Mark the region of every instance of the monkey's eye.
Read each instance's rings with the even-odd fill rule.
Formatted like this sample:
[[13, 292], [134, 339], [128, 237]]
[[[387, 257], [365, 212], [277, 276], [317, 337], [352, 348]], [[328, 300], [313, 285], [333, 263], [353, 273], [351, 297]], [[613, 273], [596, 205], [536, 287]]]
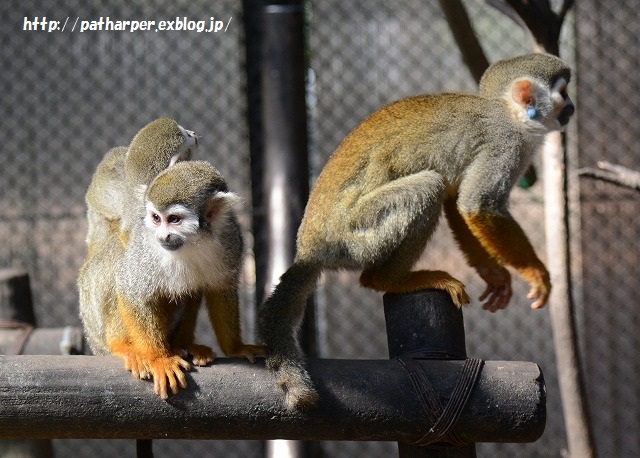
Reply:
[[152, 220], [155, 224], [159, 224], [161, 221], [161, 217], [156, 213], [152, 213], [151, 216]]
[[180, 223], [181, 219], [181, 217], [177, 215], [169, 215], [168, 220], [169, 223], [172, 224], [176, 224]]

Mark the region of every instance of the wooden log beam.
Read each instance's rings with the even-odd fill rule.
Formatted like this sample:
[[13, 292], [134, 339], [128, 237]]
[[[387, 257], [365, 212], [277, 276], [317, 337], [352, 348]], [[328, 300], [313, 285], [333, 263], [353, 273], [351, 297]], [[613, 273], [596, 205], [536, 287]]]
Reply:
[[[407, 375], [396, 360], [309, 360], [309, 369], [320, 393], [321, 401], [318, 407], [308, 412], [288, 412], [284, 410], [270, 374], [261, 360], [253, 365], [242, 360], [220, 358], [211, 367], [199, 368], [187, 374], [189, 387], [165, 401], [154, 395], [152, 383], [136, 380], [125, 371], [120, 360], [112, 357], [70, 356], [0, 356], [0, 439], [81, 438], [112, 438], [245, 439], [362, 440], [412, 442], [418, 440], [429, 426]], [[545, 393], [543, 377], [538, 365], [528, 362], [487, 362], [455, 429], [463, 439], [472, 442], [532, 442], [543, 433], [545, 422]], [[464, 361], [420, 361], [441, 401], [445, 404]]]

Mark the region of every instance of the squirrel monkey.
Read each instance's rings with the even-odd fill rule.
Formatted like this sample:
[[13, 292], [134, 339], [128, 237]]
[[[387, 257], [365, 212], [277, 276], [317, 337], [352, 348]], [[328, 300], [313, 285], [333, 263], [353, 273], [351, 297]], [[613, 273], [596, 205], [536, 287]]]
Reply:
[[105, 238], [105, 233], [113, 230], [117, 231], [123, 244], [127, 243], [129, 233], [138, 216], [146, 187], [159, 172], [178, 161], [189, 160], [197, 147], [197, 137], [195, 133], [180, 127], [174, 119], [160, 118], [146, 125], [136, 134], [128, 147], [120, 146], [108, 151], [96, 170], [86, 194], [88, 228], [87, 245], [91, 252], [94, 240]]
[[503, 265], [511, 265], [531, 286], [532, 308], [544, 307], [551, 287], [548, 273], [522, 230], [507, 210], [509, 193], [517, 178], [525, 171], [547, 132], [560, 130], [569, 120], [575, 109], [566, 91], [572, 73], [567, 65], [552, 55], [530, 54], [498, 62], [487, 69], [480, 83], [480, 94], [448, 93], [410, 97], [385, 106], [368, 117], [347, 136], [323, 169], [311, 194], [298, 232], [296, 258], [259, 312], [259, 332], [268, 350], [267, 366], [273, 371], [288, 408], [312, 406], [317, 400], [317, 394], [304, 367], [302, 352], [295, 337], [302, 320], [306, 301], [324, 268], [361, 270], [360, 285], [384, 292], [405, 293], [425, 289], [439, 289], [448, 292], [458, 307], [470, 302], [462, 283], [443, 271], [411, 270], [433, 232], [443, 209], [456, 239], [466, 258], [488, 285], [481, 298], [490, 311], [506, 307], [511, 295], [510, 275]]
[[111, 233], [100, 250], [82, 266], [78, 283], [81, 297], [81, 314], [90, 345], [95, 354], [114, 354], [123, 358], [127, 369], [137, 378], [153, 378], [155, 393], [166, 400], [169, 390], [175, 394], [187, 384], [183, 370], [190, 370], [190, 363], [183, 358], [184, 353], [191, 354], [193, 364], [200, 366], [212, 362], [215, 356], [211, 348], [193, 343], [198, 310], [203, 298], [221, 348], [228, 356], [243, 356], [253, 362], [255, 356], [264, 356], [264, 347], [244, 344], [241, 339], [238, 299], [238, 285], [243, 253], [243, 242], [240, 228], [232, 206], [239, 198], [229, 191], [224, 179], [212, 165], [204, 161], [178, 162], [163, 171], [146, 188], [143, 202], [144, 218], [131, 228], [129, 242], [126, 247], [120, 241], [116, 232]]

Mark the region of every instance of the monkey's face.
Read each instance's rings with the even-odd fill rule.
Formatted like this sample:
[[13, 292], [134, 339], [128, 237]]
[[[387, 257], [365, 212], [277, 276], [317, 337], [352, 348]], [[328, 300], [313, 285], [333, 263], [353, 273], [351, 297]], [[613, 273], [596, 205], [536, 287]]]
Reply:
[[197, 233], [199, 226], [199, 221], [197, 216], [191, 210], [184, 206], [179, 204], [175, 204], [162, 211], [158, 210], [151, 202], [147, 202], [146, 207], [145, 226], [151, 230], [160, 246], [166, 250], [171, 251], [175, 251], [179, 249], [183, 246]]
[[569, 121], [575, 110], [574, 106], [567, 92], [567, 82], [563, 77], [559, 77], [551, 87], [542, 81], [527, 77], [516, 79], [512, 84], [510, 91], [506, 96], [508, 101], [514, 108], [513, 112], [516, 118], [534, 132], [543, 133], [550, 131], [561, 130]]
[[184, 138], [184, 142], [170, 159], [169, 166], [171, 166], [181, 161], [187, 161], [192, 159], [198, 149], [198, 138], [197, 134], [193, 131], [184, 129], [181, 125], [177, 126], [181, 133]]

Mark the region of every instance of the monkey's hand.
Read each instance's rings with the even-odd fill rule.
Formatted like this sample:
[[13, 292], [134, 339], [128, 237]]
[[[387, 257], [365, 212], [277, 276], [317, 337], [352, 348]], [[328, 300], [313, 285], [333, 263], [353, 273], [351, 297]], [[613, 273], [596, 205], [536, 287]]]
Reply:
[[543, 307], [547, 303], [551, 288], [550, 278], [549, 273], [542, 263], [538, 265], [519, 270], [522, 277], [529, 282], [531, 288], [527, 298], [535, 301], [531, 305], [531, 309], [538, 309]]
[[215, 352], [209, 347], [204, 345], [194, 344], [187, 344], [181, 350], [192, 356], [192, 363], [197, 366], [205, 366], [213, 362], [216, 356]]
[[127, 345], [121, 345], [116, 349], [112, 347], [114, 355], [121, 357], [124, 361], [125, 369], [131, 372], [134, 377], [143, 380], [147, 380], [151, 379], [151, 374], [144, 358], [142, 358], [140, 354], [135, 352]]
[[146, 364], [149, 368], [149, 371], [154, 381], [154, 390], [157, 395], [166, 400], [168, 397], [168, 387], [173, 394], [177, 394], [180, 387], [187, 388], [187, 382], [184, 371], [188, 371], [191, 367], [189, 363], [179, 356], [175, 356], [161, 357], [147, 361]]
[[483, 308], [493, 313], [500, 309], [506, 308], [512, 295], [511, 282], [511, 277], [508, 270], [501, 266], [497, 265], [491, 267], [483, 266], [476, 266], [476, 270], [482, 279], [487, 283], [487, 287], [479, 298], [480, 302], [488, 299], [483, 305]]
[[168, 387], [173, 394], [177, 394], [179, 387], [186, 388], [187, 384], [186, 378], [183, 371], [191, 369], [191, 364], [178, 355], [167, 356], [145, 353], [136, 351], [128, 345], [121, 345], [112, 352], [123, 359], [125, 363], [125, 368], [130, 371], [135, 378], [145, 380], [154, 379], [154, 392], [163, 399], [168, 399]]
[[238, 348], [226, 354], [231, 357], [244, 357], [252, 363], [256, 362], [255, 361], [255, 357], [266, 357], [266, 350], [265, 346], [261, 345], [254, 345], [242, 344]]

